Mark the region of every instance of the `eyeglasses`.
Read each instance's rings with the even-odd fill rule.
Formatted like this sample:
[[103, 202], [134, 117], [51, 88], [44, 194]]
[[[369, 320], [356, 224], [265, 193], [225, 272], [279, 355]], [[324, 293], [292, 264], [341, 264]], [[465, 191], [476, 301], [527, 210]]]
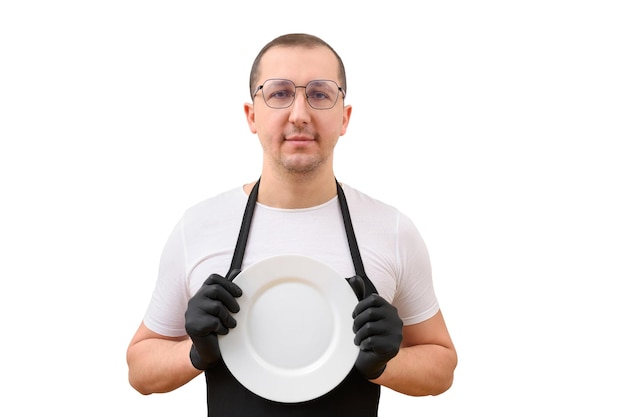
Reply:
[[312, 108], [322, 110], [330, 109], [334, 107], [338, 99], [340, 92], [345, 99], [345, 92], [335, 81], [329, 80], [314, 80], [309, 82], [304, 86], [298, 86], [290, 80], [284, 79], [268, 79], [254, 91], [253, 98], [260, 90], [264, 100], [268, 107], [276, 109], [281, 109], [290, 107], [294, 102], [297, 88], [304, 88], [306, 100]]

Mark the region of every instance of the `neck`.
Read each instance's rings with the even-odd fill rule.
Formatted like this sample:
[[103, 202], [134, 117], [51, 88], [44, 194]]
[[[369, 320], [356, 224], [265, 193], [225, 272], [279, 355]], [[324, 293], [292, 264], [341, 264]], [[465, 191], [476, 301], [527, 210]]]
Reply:
[[[261, 176], [261, 183], [259, 189], [258, 202], [271, 207], [291, 209], [311, 207], [322, 204], [332, 199], [337, 193], [336, 183], [334, 175], [331, 171], [325, 175], [318, 173], [314, 176], [294, 176], [278, 177], [270, 173], [264, 172]], [[248, 195], [255, 183], [250, 183], [243, 187]]]

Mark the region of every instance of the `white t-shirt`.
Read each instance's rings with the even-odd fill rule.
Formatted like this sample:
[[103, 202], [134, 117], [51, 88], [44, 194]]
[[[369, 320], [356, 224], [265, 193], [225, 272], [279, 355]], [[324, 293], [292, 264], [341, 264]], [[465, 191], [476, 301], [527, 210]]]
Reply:
[[[230, 266], [248, 197], [241, 186], [208, 199], [188, 209], [173, 230], [162, 253], [157, 282], [143, 322], [152, 331], [165, 336], [177, 337], [185, 335], [185, 313], [189, 299], [213, 272], [225, 276]], [[422, 237], [410, 219], [396, 209], [343, 184], [353, 226], [366, 273], [380, 295], [395, 306], [405, 325], [417, 324], [433, 316], [439, 309], [433, 286], [429, 256]], [[293, 254], [309, 256], [329, 265], [341, 275], [347, 278], [355, 274], [338, 199], [336, 197], [322, 205], [301, 209], [277, 209], [257, 203], [243, 260], [242, 269], [266, 258], [278, 255]]]

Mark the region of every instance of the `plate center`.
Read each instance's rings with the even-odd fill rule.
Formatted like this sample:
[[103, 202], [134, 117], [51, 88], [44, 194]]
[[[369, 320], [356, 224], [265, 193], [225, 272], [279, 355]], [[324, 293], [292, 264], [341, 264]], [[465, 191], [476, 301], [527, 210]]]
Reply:
[[311, 365], [320, 360], [328, 351], [332, 343], [334, 327], [331, 306], [321, 291], [310, 283], [296, 278], [285, 278], [274, 281], [258, 293], [249, 311], [248, 339], [254, 352], [264, 361], [270, 365], [287, 370], [293, 370]]

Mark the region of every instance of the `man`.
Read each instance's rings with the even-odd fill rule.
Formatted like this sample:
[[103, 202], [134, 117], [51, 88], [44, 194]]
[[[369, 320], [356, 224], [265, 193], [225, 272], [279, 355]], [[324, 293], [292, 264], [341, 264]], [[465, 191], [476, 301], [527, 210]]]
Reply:
[[[209, 416], [347, 416], [376, 416], [381, 385], [411, 396], [439, 395], [451, 387], [457, 356], [434, 293], [427, 250], [413, 222], [393, 208], [336, 181], [333, 168], [333, 152], [340, 136], [345, 135], [353, 107], [344, 104], [346, 77], [342, 59], [325, 41], [307, 34], [289, 34], [274, 39], [261, 50], [252, 67], [250, 78], [251, 103], [243, 105], [250, 131], [258, 136], [264, 152], [260, 179], [207, 200], [189, 209], [175, 228], [163, 251], [157, 284], [148, 310], [127, 351], [130, 384], [142, 394], [173, 391], [204, 371], [207, 382]], [[222, 358], [217, 336], [228, 337], [228, 331], [237, 325], [233, 315], [239, 311], [238, 299], [243, 293], [233, 280], [239, 271], [263, 259], [286, 253], [298, 253], [319, 259], [345, 277], [361, 299], [354, 309], [354, 343], [360, 348], [353, 369], [343, 382], [323, 396], [298, 403], [284, 403], [265, 399], [247, 390], [231, 375]], [[248, 229], [249, 239], [238, 240], [240, 230]], [[254, 211], [254, 217], [244, 209], [248, 204]]]

